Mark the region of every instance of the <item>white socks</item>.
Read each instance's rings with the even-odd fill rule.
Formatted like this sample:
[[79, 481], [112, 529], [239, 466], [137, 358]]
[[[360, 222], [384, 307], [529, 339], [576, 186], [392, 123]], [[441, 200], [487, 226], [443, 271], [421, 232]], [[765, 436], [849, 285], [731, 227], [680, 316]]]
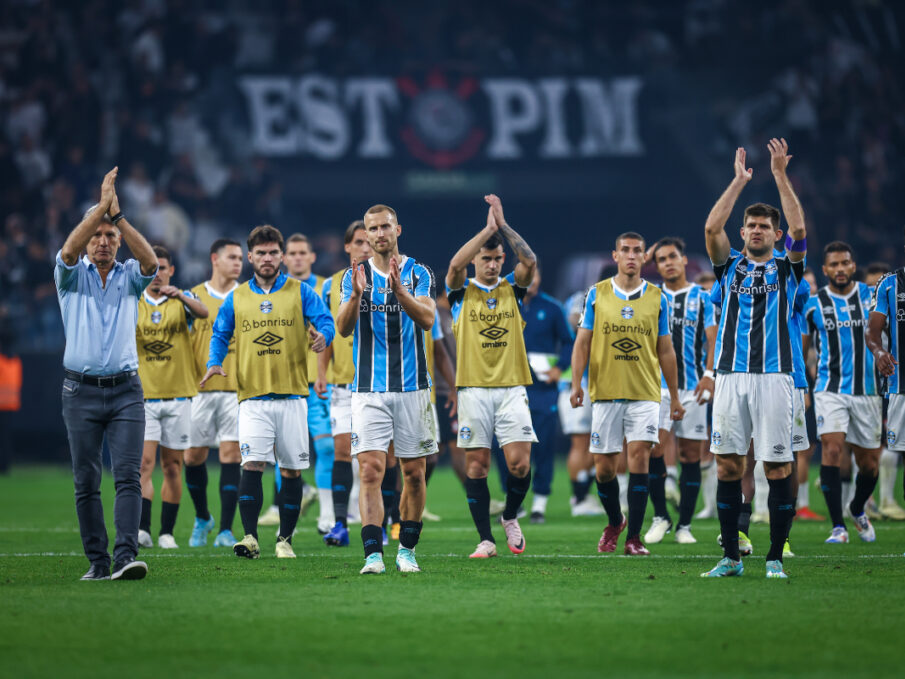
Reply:
[[752, 509], [754, 514], [768, 515], [768, 504], [769, 486], [762, 463], [758, 463], [754, 468], [755, 493]]
[[549, 496], [535, 493], [533, 496], [533, 500], [531, 509], [531, 513], [539, 513], [544, 514], [546, 513], [547, 503]]
[[894, 494], [899, 454], [888, 450], [884, 448], [881, 454], [879, 464], [879, 477], [877, 487], [880, 497], [880, 504], [887, 503], [894, 500]]

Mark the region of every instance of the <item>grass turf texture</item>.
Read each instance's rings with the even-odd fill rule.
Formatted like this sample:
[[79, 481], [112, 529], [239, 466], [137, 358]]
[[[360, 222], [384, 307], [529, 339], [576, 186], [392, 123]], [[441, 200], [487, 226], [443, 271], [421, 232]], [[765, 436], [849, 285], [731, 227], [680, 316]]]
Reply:
[[[418, 677], [509, 676], [519, 677], [636, 676], [644, 677], [709, 676], [901, 676], [900, 627], [905, 606], [905, 524], [877, 522], [877, 543], [861, 544], [850, 522], [851, 545], [824, 545], [829, 523], [796, 522], [791, 536], [795, 557], [787, 560], [788, 582], [763, 578], [768, 527], [751, 527], [756, 556], [747, 559], [743, 578], [712, 580], [698, 577], [719, 559], [716, 520], [694, 522], [698, 545], [678, 546], [670, 533], [648, 559], [595, 554], [603, 518], [570, 518], [567, 507], [567, 475], [559, 468], [546, 526], [523, 524], [528, 550], [520, 557], [509, 555], [501, 527], [494, 527], [502, 557], [489, 560], [467, 560], [477, 541], [462, 491], [450, 470], [438, 470], [428, 491], [429, 505], [444, 521], [426, 524], [418, 552], [421, 574], [403, 576], [394, 570], [395, 542], [386, 549], [387, 576], [358, 576], [363, 560], [357, 526], [353, 527], [351, 548], [326, 548], [314, 530], [316, 507], [303, 520], [294, 544], [298, 560], [274, 559], [274, 529], [261, 529], [262, 559], [254, 561], [235, 558], [228, 549], [187, 548], [193, 512], [185, 491], [175, 535], [181, 549], [165, 552], [157, 547], [140, 552], [151, 568], [147, 580], [135, 582], [78, 582], [87, 567], [77, 529], [71, 478], [66, 468], [18, 468], [0, 480], [0, 649], [4, 667], [18, 677], [305, 676]], [[112, 479], [105, 473], [104, 502], [112, 538]], [[211, 465], [210, 508], [217, 517], [217, 465]], [[824, 513], [819, 491], [811, 490], [812, 508]], [[160, 499], [154, 505], [153, 532], [157, 539]]]

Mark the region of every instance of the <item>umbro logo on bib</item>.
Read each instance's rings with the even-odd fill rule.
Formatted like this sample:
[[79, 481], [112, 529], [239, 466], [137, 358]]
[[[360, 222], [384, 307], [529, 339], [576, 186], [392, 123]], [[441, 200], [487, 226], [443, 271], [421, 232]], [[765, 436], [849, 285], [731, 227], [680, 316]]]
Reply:
[[171, 349], [173, 345], [169, 343], [162, 341], [158, 340], [144, 345], [145, 350], [154, 354], [158, 356]]

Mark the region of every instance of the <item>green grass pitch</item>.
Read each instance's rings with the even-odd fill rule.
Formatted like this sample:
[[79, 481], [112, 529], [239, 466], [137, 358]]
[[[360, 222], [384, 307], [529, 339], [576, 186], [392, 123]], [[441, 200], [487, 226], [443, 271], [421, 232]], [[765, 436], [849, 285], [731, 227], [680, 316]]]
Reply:
[[[147, 579], [136, 582], [78, 582], [87, 565], [78, 536], [70, 473], [62, 468], [18, 468], [0, 480], [0, 655], [5, 677], [425, 677], [709, 677], [901, 677], [902, 626], [905, 616], [905, 524], [877, 523], [878, 542], [862, 545], [852, 529], [853, 544], [825, 546], [828, 524], [795, 523], [791, 539], [797, 556], [786, 561], [789, 581], [768, 581], [763, 576], [768, 527], [752, 527], [755, 550], [741, 579], [705, 580], [698, 575], [719, 560], [716, 520], [695, 522], [696, 545], [678, 546], [669, 534], [648, 559], [596, 555], [602, 518], [569, 518], [567, 476], [560, 467], [545, 526], [524, 525], [528, 550], [519, 558], [508, 554], [500, 527], [494, 532], [505, 555], [485, 562], [465, 558], [477, 542], [461, 489], [449, 470], [440, 470], [430, 484], [428, 505], [444, 520], [426, 525], [417, 551], [423, 574], [359, 577], [362, 555], [356, 526], [351, 548], [326, 548], [314, 530], [314, 510], [304, 519], [295, 541], [297, 561], [275, 560], [273, 534], [262, 530], [262, 559], [241, 561], [225, 550], [187, 548], [192, 516], [189, 494], [184, 495], [176, 533], [181, 549], [164, 554], [157, 548], [141, 552], [151, 569]], [[104, 495], [108, 521], [112, 521], [112, 480], [105, 474]], [[211, 465], [211, 511], [218, 512], [216, 465]], [[824, 511], [819, 491], [811, 489], [812, 507]], [[391, 568], [395, 545], [389, 546], [386, 561]], [[153, 508], [156, 538], [160, 503]]]

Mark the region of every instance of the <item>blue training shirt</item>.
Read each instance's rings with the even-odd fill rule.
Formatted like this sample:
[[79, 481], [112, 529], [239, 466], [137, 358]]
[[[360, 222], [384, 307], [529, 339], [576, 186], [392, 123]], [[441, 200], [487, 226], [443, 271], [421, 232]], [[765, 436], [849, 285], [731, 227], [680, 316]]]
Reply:
[[887, 317], [887, 329], [888, 351], [897, 362], [893, 374], [886, 379], [886, 394], [903, 394], [902, 387], [901, 371], [905, 354], [904, 348], [899, 336], [905, 331], [905, 268], [901, 268], [884, 277], [877, 285], [874, 310]]
[[[694, 390], [703, 374], [705, 368], [708, 345], [705, 330], [716, 325], [714, 318], [714, 307], [709, 295], [700, 285], [693, 284], [673, 293], [664, 285], [661, 289], [668, 303], [671, 334], [677, 362], [678, 389]], [[661, 373], [661, 388], [667, 388], [665, 380]]]
[[[356, 370], [352, 390], [359, 392], [407, 392], [430, 388], [431, 383], [427, 368], [424, 332], [404, 310], [389, 286], [388, 275], [375, 267], [373, 257], [363, 264], [366, 280], [366, 286], [360, 302], [353, 342], [353, 356]], [[401, 282], [413, 296], [436, 298], [435, 276], [430, 268], [403, 255], [399, 264]], [[352, 297], [352, 268], [343, 275], [341, 300], [344, 304]]]

